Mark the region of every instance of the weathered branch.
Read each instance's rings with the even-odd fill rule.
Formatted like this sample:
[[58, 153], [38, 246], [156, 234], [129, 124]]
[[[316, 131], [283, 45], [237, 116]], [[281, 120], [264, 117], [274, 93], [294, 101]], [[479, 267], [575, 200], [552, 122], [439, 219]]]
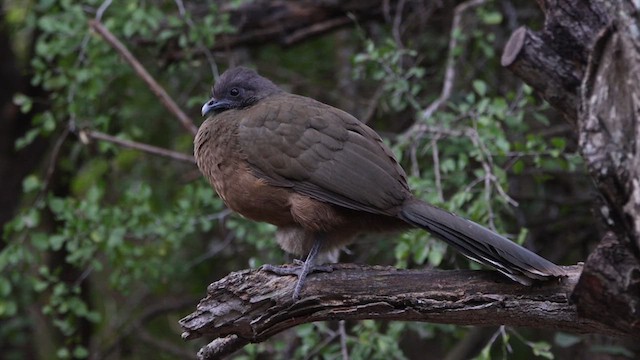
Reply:
[[[608, 233], [596, 249], [591, 253], [584, 266], [584, 270], [572, 296], [580, 315], [587, 317], [622, 330], [628, 333], [640, 335], [640, 284], [640, 264], [628, 242], [622, 242], [612, 233]], [[606, 306], [606, 311], [603, 311], [603, 306]]]
[[123, 139], [96, 131], [87, 129], [83, 129], [78, 132], [78, 135], [82, 142], [86, 143], [92, 140], [99, 140], [109, 142], [125, 148], [133, 149], [145, 152], [150, 154], [188, 163], [195, 164], [195, 158], [191, 155], [175, 151], [146, 144]]
[[185, 339], [197, 338], [205, 335], [220, 339], [234, 334], [239, 341], [260, 342], [290, 327], [309, 322], [340, 319], [376, 319], [432, 322], [465, 325], [506, 325], [531, 327], [580, 333], [599, 333], [622, 336], [625, 331], [581, 317], [568, 299], [582, 270], [580, 266], [565, 267], [570, 276], [561, 281], [530, 287], [521, 286], [491, 271], [400, 270], [388, 267], [376, 267], [338, 264], [333, 272], [315, 274], [308, 279], [299, 301], [293, 303], [291, 295], [296, 279], [290, 276], [279, 276], [262, 270], [246, 270], [232, 273], [209, 286], [207, 297], [200, 302], [196, 311], [180, 321]]
[[514, 31], [504, 49], [502, 59], [502, 65], [508, 68], [530, 85], [553, 106], [564, 114], [571, 123], [576, 124], [578, 114], [580, 85], [596, 35], [607, 25], [607, 18], [604, 14], [602, 7], [598, 6], [597, 1], [565, 0], [537, 0], [545, 15], [545, 23], [543, 31], [535, 32], [523, 27]]
[[124, 58], [129, 64], [140, 78], [145, 82], [153, 93], [159, 98], [161, 102], [178, 120], [183, 127], [192, 134], [195, 135], [198, 129], [193, 123], [191, 119], [187, 116], [175, 102], [171, 96], [164, 90], [135, 57], [112, 33], [97, 20], [89, 20], [89, 26], [96, 32]]
[[504, 49], [501, 61], [502, 66], [506, 67], [531, 86], [546, 100], [573, 122], [576, 122], [578, 107], [578, 89], [580, 85], [582, 74], [580, 69], [576, 68], [574, 63], [562, 57], [544, 42], [538, 34], [524, 27], [520, 27], [511, 36]]

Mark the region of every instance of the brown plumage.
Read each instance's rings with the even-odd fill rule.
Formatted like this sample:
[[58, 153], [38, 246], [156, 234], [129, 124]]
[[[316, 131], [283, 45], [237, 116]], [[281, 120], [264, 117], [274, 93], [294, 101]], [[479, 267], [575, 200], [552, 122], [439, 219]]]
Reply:
[[[200, 127], [194, 143], [194, 152], [198, 166], [229, 208], [252, 220], [268, 222], [278, 226], [277, 240], [285, 251], [301, 256], [309, 254], [293, 296], [298, 297], [305, 276], [312, 268], [317, 253], [327, 252], [350, 243], [358, 233], [397, 230], [418, 227], [425, 229], [448, 243], [469, 258], [494, 268], [521, 284], [564, 275], [561, 268], [484, 227], [418, 200], [411, 194], [404, 172], [390, 150], [373, 130], [346, 112], [309, 98], [287, 93], [249, 68], [238, 67], [226, 71], [215, 85], [212, 99], [202, 107], [203, 116], [211, 115]], [[269, 267], [273, 272], [280, 268]]]

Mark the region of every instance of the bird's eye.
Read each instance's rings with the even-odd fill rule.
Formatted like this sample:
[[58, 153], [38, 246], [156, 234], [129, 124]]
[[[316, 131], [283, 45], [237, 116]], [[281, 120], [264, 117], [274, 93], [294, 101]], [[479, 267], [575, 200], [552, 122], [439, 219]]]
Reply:
[[237, 97], [240, 93], [239, 89], [237, 88], [231, 88], [229, 92], [229, 94], [233, 97]]

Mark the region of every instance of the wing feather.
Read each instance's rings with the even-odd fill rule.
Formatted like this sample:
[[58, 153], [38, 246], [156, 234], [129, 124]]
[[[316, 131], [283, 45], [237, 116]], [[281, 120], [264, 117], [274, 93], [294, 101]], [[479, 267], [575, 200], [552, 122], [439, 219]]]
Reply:
[[347, 113], [309, 98], [288, 94], [282, 94], [263, 99], [257, 106], [244, 110], [248, 113], [241, 121], [238, 128], [238, 137], [243, 153], [256, 175], [276, 186], [290, 187], [297, 191], [319, 200], [352, 209], [382, 214], [393, 215], [406, 198], [410, 196], [405, 174], [390, 151], [374, 131]]

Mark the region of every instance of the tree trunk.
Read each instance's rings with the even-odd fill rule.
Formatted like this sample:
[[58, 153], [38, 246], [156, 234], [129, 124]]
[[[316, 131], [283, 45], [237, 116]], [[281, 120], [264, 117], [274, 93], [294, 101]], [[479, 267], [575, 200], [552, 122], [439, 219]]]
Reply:
[[626, 329], [630, 332], [640, 333], [640, 140], [640, 37], [637, 10], [631, 1], [612, 1], [602, 0], [580, 1], [540, 0], [540, 4], [546, 15], [544, 31], [536, 32], [523, 28], [517, 30], [506, 45], [502, 63], [532, 86], [555, 107], [562, 112], [573, 125], [579, 137], [580, 150], [601, 193], [603, 202], [600, 211], [603, 221], [610, 231], [587, 260], [580, 280], [572, 296], [581, 315]]

